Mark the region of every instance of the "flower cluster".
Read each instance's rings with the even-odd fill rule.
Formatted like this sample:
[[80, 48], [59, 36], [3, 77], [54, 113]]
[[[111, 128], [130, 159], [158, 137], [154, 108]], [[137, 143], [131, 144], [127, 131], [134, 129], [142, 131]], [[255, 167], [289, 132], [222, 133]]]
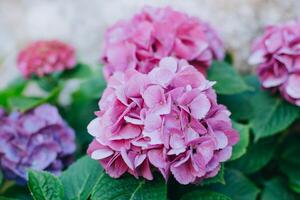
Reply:
[[205, 69], [210, 66], [213, 59], [223, 59], [224, 55], [224, 46], [218, 35], [210, 25], [194, 17], [191, 17], [181, 12], [175, 11], [170, 8], [161, 8], [145, 7], [142, 12], [136, 15], [130, 21], [121, 21], [109, 28], [105, 35], [104, 52], [102, 56], [102, 60], [104, 64], [104, 74], [107, 80], [115, 71], [125, 71], [128, 69], [135, 69], [142, 73], [148, 73], [157, 65], [160, 59], [167, 56], [171, 56], [186, 60], [200, 71], [205, 72]]
[[25, 113], [14, 112], [7, 116], [4, 111], [0, 109], [0, 165], [2, 170], [7, 178], [15, 180], [23, 184], [27, 178], [27, 169], [30, 168], [37, 170], [46, 170], [56, 174], [58, 174], [70, 160], [75, 150], [75, 136], [73, 130], [63, 121], [56, 108], [47, 104], [45, 104]]
[[217, 103], [215, 93], [212, 88], [213, 82], [206, 80], [204, 76], [184, 60], [179, 61], [171, 57], [161, 59], [158, 66], [146, 74], [133, 70], [128, 70], [124, 73], [117, 72], [109, 79], [107, 87], [99, 103], [100, 111], [96, 112], [97, 117], [88, 125], [88, 131], [94, 138], [88, 149], [88, 154], [94, 159], [99, 161], [110, 176], [119, 177], [127, 171], [137, 177], [141, 176], [147, 179], [152, 180], [151, 168], [157, 168], [167, 180], [171, 172], [180, 184], [194, 183], [216, 175], [220, 168], [220, 163], [229, 159], [232, 152], [232, 147], [238, 140], [238, 134], [232, 127], [229, 111], [224, 106]]
[[18, 68], [19, 68], [23, 76], [27, 78], [32, 75], [36, 75], [40, 77], [50, 74], [54, 72], [58, 72], [63, 71], [67, 69], [71, 69], [75, 66], [76, 62], [75, 52], [74, 48], [68, 45], [57, 40], [51, 41], [38, 41], [31, 44], [20, 52], [17, 59]]
[[270, 26], [266, 28], [264, 35], [260, 37], [253, 43], [252, 54], [249, 60], [250, 64], [258, 64], [257, 72], [263, 87], [275, 91], [279, 91], [286, 100], [296, 105], [300, 106], [300, 19], [299, 21], [289, 22], [288, 23], [275, 26]]

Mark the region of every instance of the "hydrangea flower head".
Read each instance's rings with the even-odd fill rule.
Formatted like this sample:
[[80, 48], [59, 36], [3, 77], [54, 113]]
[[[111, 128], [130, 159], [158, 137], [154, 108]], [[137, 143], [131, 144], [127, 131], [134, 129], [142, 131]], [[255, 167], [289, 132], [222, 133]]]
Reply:
[[36, 75], [40, 77], [56, 72], [65, 71], [63, 70], [71, 69], [75, 66], [76, 62], [75, 52], [74, 48], [69, 45], [57, 40], [52, 40], [48, 41], [38, 41], [31, 44], [20, 52], [18, 56], [17, 61], [18, 67], [24, 77], [28, 78], [32, 75]]
[[109, 79], [107, 87], [99, 103], [100, 111], [96, 112], [97, 118], [91, 121], [88, 127], [88, 131], [94, 138], [88, 149], [88, 153], [93, 159], [98, 160], [109, 175], [116, 178], [127, 172], [137, 177], [141, 176], [149, 180], [153, 178], [151, 169], [154, 168], [161, 172], [166, 180], [172, 174], [178, 182], [185, 184], [197, 182], [216, 175], [220, 168], [220, 164], [231, 157], [232, 147], [239, 139], [237, 132], [233, 130], [230, 118], [230, 113], [224, 106], [217, 103], [216, 95], [212, 87], [214, 83], [209, 81], [198, 71], [185, 60], [178, 61], [174, 58], [168, 57], [161, 60], [158, 67], [153, 68], [147, 75], [132, 69], [123, 73], [117, 72]]
[[45, 104], [25, 113], [14, 112], [7, 116], [3, 111], [0, 115], [0, 166], [5, 176], [9, 179], [13, 179], [20, 183], [24, 183], [27, 178], [27, 170], [30, 168], [37, 170], [46, 170], [55, 174], [59, 174], [60, 172], [70, 160], [71, 156], [75, 150], [75, 140], [74, 131], [63, 121], [56, 108], [47, 104]]
[[168, 7], [162, 8], [145, 7], [141, 12], [128, 21], [120, 21], [108, 29], [105, 35], [104, 51], [102, 56], [102, 60], [104, 64], [104, 75], [107, 78], [117, 71], [124, 71], [128, 69], [135, 69], [140, 72], [147, 73], [153, 69], [158, 63], [161, 58], [168, 56], [173, 56], [180, 59], [184, 59], [195, 66], [199, 70], [204, 72], [210, 65], [213, 59], [223, 59], [225, 53], [223, 43], [214, 29], [208, 24], [199, 20], [199, 19], [174, 10]]
[[273, 91], [279, 91], [286, 100], [300, 107], [300, 20], [274, 26], [267, 27], [263, 35], [254, 41], [252, 49], [252, 54], [249, 61], [252, 64], [258, 65], [257, 72], [263, 88], [272, 90]]

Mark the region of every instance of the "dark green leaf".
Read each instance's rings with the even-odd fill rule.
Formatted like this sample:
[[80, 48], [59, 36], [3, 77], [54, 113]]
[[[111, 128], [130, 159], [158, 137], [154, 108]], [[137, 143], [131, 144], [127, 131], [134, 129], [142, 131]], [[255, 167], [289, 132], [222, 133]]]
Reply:
[[86, 78], [92, 76], [93, 73], [91, 69], [88, 65], [82, 63], [78, 63], [74, 68], [70, 70], [66, 70], [61, 74], [60, 78], [65, 79], [81, 79]]
[[297, 118], [299, 114], [299, 109], [296, 107], [286, 102], [282, 98], [278, 98], [273, 96], [267, 92], [259, 92], [253, 99], [253, 103], [254, 113], [253, 117], [250, 122], [252, 128], [255, 135], [255, 140], [257, 140], [264, 137], [271, 136], [282, 131], [292, 124]]
[[19, 199], [12, 198], [1, 196], [0, 195], [0, 200], [17, 200]]
[[236, 170], [230, 169], [226, 169], [225, 172], [225, 179], [226, 185], [218, 184], [212, 187], [214, 190], [224, 194], [234, 200], [255, 200], [259, 192], [259, 189], [248, 179], [240, 172]]
[[113, 179], [107, 175], [103, 175], [101, 179], [99, 179], [92, 193], [91, 200], [128, 200], [126, 199], [134, 200], [154, 200], [152, 199], [167, 200], [167, 189], [165, 181], [161, 177], [157, 177], [152, 181], [147, 181], [143, 179], [137, 179], [130, 175], [126, 175], [118, 179]]
[[223, 194], [212, 191], [205, 190], [199, 191], [194, 191], [187, 194], [182, 197], [181, 200], [192, 200], [190, 199], [197, 200], [231, 200], [231, 198]]
[[64, 192], [62, 184], [59, 179], [55, 176], [47, 172], [41, 172], [30, 170], [29, 171], [29, 177], [28, 186], [32, 195], [35, 200], [50, 200], [48, 199], [55, 200], [63, 200], [64, 194]]
[[93, 160], [87, 156], [85, 156], [72, 165], [64, 172], [63, 173], [60, 178], [63, 184], [65, 193], [65, 199], [68, 200], [73, 200], [77, 199], [79, 200], [84, 199], [82, 200], [88, 199], [96, 182], [104, 176], [104, 174], [103, 170], [100, 165], [97, 161]]
[[285, 184], [281, 179], [277, 178], [273, 178], [273, 179], [265, 183], [265, 187], [262, 193], [262, 195], [261, 199], [264, 200], [295, 200], [295, 197], [291, 191], [289, 191]]
[[31, 197], [30, 192], [28, 188], [21, 185], [16, 185], [14, 182], [8, 181], [3, 184], [2, 189], [3, 191], [0, 192], [2, 196], [8, 197], [13, 199], [24, 200], [32, 200], [32, 195]]
[[226, 62], [222, 62], [216, 61], [217, 62], [213, 62], [212, 66], [209, 68], [208, 73], [208, 79], [212, 81], [216, 81], [217, 82], [215, 86], [213, 87], [215, 88], [217, 93], [219, 94], [230, 95], [240, 93], [246, 91], [252, 90], [252, 88], [248, 85], [246, 83], [243, 79], [234, 68], [227, 63]]
[[243, 78], [247, 84], [253, 88], [253, 90], [251, 91], [246, 91], [241, 93], [230, 95], [218, 95], [218, 102], [225, 105], [230, 110], [232, 114], [231, 117], [235, 120], [239, 121], [240, 120], [244, 121], [247, 120], [247, 121], [252, 117], [253, 113], [252, 99], [255, 94], [257, 94], [257, 91], [260, 90], [260, 84], [256, 76], [247, 76]]
[[245, 173], [250, 174], [255, 172], [259, 170], [269, 163], [270, 159], [271, 160], [275, 150], [276, 140], [273, 138], [267, 138], [259, 141], [250, 146], [245, 154], [240, 158], [236, 160], [229, 163], [230, 166], [234, 168], [238, 169], [244, 172]]
[[299, 137], [292, 137], [288, 139], [287, 140], [285, 146], [281, 147], [282, 151], [281, 152], [279, 163], [280, 168], [282, 172], [288, 176], [289, 180], [289, 185], [292, 190], [300, 194], [300, 154]]
[[235, 159], [239, 158], [246, 153], [249, 142], [249, 127], [248, 125], [244, 125], [236, 123], [233, 123], [233, 127], [239, 132], [240, 138], [239, 142], [235, 145], [233, 146], [233, 150], [231, 158], [231, 160], [237, 160]]

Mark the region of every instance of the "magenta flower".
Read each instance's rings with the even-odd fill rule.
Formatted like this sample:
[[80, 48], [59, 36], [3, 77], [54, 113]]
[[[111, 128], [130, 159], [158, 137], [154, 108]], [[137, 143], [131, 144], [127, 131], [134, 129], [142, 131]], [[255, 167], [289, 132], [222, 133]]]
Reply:
[[160, 171], [166, 180], [171, 173], [181, 184], [193, 183], [216, 175], [220, 168], [220, 163], [226, 161], [231, 157], [232, 147], [239, 139], [237, 132], [233, 130], [230, 118], [230, 113], [224, 106], [217, 103], [216, 95], [212, 87], [214, 83], [206, 80], [204, 76], [184, 60], [178, 61], [174, 58], [168, 57], [161, 60], [158, 67], [151, 70], [147, 75], [132, 69], [124, 73], [116, 72], [108, 81], [108, 85], [99, 103], [100, 111], [96, 112], [97, 117], [88, 124], [88, 132], [95, 138], [87, 150], [92, 159], [98, 160], [109, 175], [116, 178], [127, 172], [137, 177], [141, 176], [147, 179], [152, 180], [151, 167]]
[[15, 112], [7, 115], [0, 108], [0, 166], [7, 178], [15, 180], [20, 183], [24, 183], [27, 178], [27, 169], [31, 168], [37, 170], [46, 170], [57, 174], [68, 164], [75, 149], [75, 138], [74, 131], [63, 121], [56, 108], [48, 104], [44, 104], [28, 112], [24, 113]]
[[75, 66], [76, 62], [75, 52], [74, 48], [69, 45], [57, 40], [51, 41], [38, 41], [31, 44], [19, 53], [17, 61], [18, 67], [24, 77], [27, 78], [32, 75], [36, 75], [40, 77], [56, 72], [65, 71], [63, 70], [71, 69]]
[[266, 28], [264, 35], [254, 41], [252, 49], [252, 54], [249, 60], [250, 64], [258, 64], [257, 73], [264, 88], [274, 91], [279, 91], [286, 100], [300, 107], [300, 35], [300, 20], [297, 21], [291, 22], [275, 26], [270, 26]]
[[142, 73], [147, 73], [153, 69], [158, 63], [161, 58], [168, 56], [173, 56], [180, 59], [184, 59], [195, 66], [199, 70], [203, 72], [209, 67], [213, 59], [224, 59], [224, 48], [223, 43], [214, 29], [208, 24], [199, 20], [199, 19], [174, 10], [170, 8], [161, 8], [145, 7], [141, 12], [128, 21], [120, 21], [108, 29], [105, 35], [104, 51], [102, 56], [102, 60], [104, 64], [104, 73], [107, 80], [115, 71], [124, 71], [128, 69], [135, 69]]

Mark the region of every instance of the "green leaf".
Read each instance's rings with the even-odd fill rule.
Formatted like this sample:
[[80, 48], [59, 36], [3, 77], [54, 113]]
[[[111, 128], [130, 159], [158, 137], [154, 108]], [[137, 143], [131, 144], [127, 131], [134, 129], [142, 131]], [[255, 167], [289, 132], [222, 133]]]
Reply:
[[9, 99], [9, 102], [10, 106], [13, 110], [17, 110], [21, 112], [24, 112], [41, 104], [42, 103], [42, 99], [38, 98], [28, 97], [13, 97]]
[[73, 200], [77, 199], [79, 200], [84, 199], [82, 200], [88, 199], [91, 193], [93, 188], [96, 183], [104, 174], [103, 170], [100, 165], [97, 161], [93, 160], [87, 156], [84, 156], [75, 163], [70, 166], [67, 170], [63, 172], [60, 178], [63, 184], [65, 193], [65, 199], [68, 200]]
[[243, 172], [249, 174], [253, 173], [259, 170], [269, 163], [272, 158], [273, 155], [275, 150], [276, 140], [273, 138], [267, 138], [259, 141], [250, 146], [245, 154], [240, 158], [236, 160], [229, 163], [228, 162], [229, 166], [230, 166]]
[[244, 77], [245, 82], [254, 89], [251, 91], [246, 91], [241, 93], [230, 95], [218, 95], [218, 102], [225, 105], [231, 111], [232, 115], [231, 114], [232, 119], [236, 120], [237, 121], [241, 120], [242, 121], [247, 121], [252, 118], [253, 114], [252, 98], [256, 95], [258, 90], [260, 90], [260, 85], [259, 81], [256, 76], [248, 76]]
[[281, 151], [281, 154], [278, 162], [281, 170], [289, 179], [289, 187], [294, 191], [298, 193], [300, 193], [300, 156], [299, 136], [292, 136], [286, 140], [284, 146], [280, 147]]
[[229, 63], [223, 62], [215, 61], [209, 69], [208, 72], [208, 79], [212, 81], [216, 81], [217, 82], [214, 87], [216, 90], [217, 94], [230, 95], [240, 93], [246, 91], [252, 90], [254, 88], [252, 88], [248, 85], [246, 83], [243, 79], [233, 67], [228, 64]]
[[93, 190], [91, 198], [93, 200], [124, 200], [122, 199], [139, 200], [141, 199], [146, 200], [154, 200], [152, 199], [167, 200], [167, 189], [166, 184], [161, 177], [157, 177], [152, 181], [147, 181], [143, 179], [137, 179], [130, 175], [126, 175], [119, 179], [114, 179], [108, 176], [109, 175], [105, 175], [100, 179], [99, 179], [96, 185]]
[[17, 110], [21, 112], [25, 112], [42, 104], [47, 103], [54, 102], [57, 97], [58, 96], [61, 89], [62, 88], [58, 87], [54, 89], [48, 95], [48, 96], [44, 98], [30, 97], [26, 97], [22, 96], [12, 97], [8, 99], [8, 100], [11, 110]]
[[86, 78], [92, 76], [93, 73], [91, 69], [88, 65], [82, 63], [78, 63], [74, 68], [70, 70], [66, 70], [61, 74], [60, 78], [65, 79], [81, 79]]
[[274, 178], [269, 181], [265, 183], [265, 187], [262, 193], [262, 195], [261, 200], [294, 200], [295, 198], [294, 194], [286, 187], [286, 185], [281, 179], [277, 178]]
[[37, 171], [29, 170], [29, 177], [28, 186], [32, 195], [35, 200], [50, 200], [48, 199], [55, 200], [62, 200], [64, 196], [64, 192], [62, 184], [58, 178], [50, 173], [46, 172], [41, 172]]
[[0, 106], [2, 106], [6, 108], [8, 108], [8, 99], [11, 97], [16, 96], [20, 96], [27, 85], [28, 82], [22, 78], [18, 78], [7, 86], [6, 89], [2, 90], [0, 90]]
[[184, 195], [181, 199], [182, 200], [192, 200], [190, 199], [197, 200], [231, 200], [231, 198], [223, 194], [212, 191], [204, 190], [200, 191], [193, 191], [189, 193]]
[[205, 179], [201, 182], [201, 185], [207, 185], [217, 183], [225, 184], [224, 173], [225, 169], [224, 171], [224, 165], [221, 165], [221, 169], [219, 171], [217, 175], [211, 178]]
[[286, 102], [282, 98], [278, 98], [273, 96], [267, 92], [259, 92], [253, 99], [253, 103], [254, 113], [253, 117], [250, 122], [255, 136], [255, 140], [257, 140], [264, 137], [271, 136], [282, 131], [291, 125], [297, 118], [299, 114], [299, 109], [296, 107]]
[[226, 183], [225, 185], [219, 184], [212, 186], [214, 190], [224, 194], [234, 200], [255, 200], [259, 192], [259, 189], [246, 177], [240, 172], [236, 170], [230, 169], [226, 169], [225, 172], [225, 179]]
[[106, 84], [103, 78], [101, 78], [101, 74], [99, 74], [99, 76], [91, 78], [81, 83], [81, 84], [78, 90], [73, 94], [73, 98], [87, 98], [100, 100], [99, 99], [102, 93], [105, 88]]
[[240, 136], [240, 138], [239, 142], [235, 145], [233, 146], [233, 150], [231, 158], [231, 160], [235, 160], [239, 158], [246, 153], [249, 142], [250, 133], [249, 132], [249, 126], [247, 125], [239, 124], [235, 122], [234, 121], [233, 126], [238, 132]]

